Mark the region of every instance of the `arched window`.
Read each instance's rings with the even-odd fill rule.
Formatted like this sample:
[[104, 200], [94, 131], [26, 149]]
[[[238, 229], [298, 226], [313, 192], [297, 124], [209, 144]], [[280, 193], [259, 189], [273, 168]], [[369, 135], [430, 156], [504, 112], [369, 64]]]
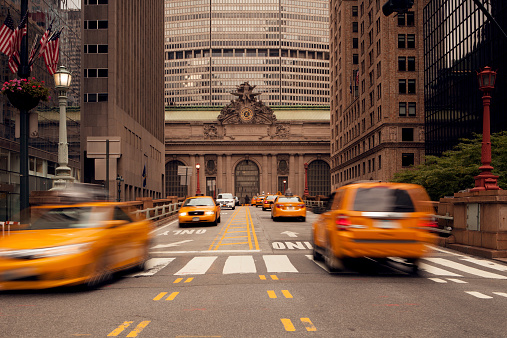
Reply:
[[[249, 203], [248, 201], [253, 196], [257, 195], [260, 191], [259, 190], [259, 169], [256, 163], [252, 161], [248, 160], [243, 160], [236, 166], [235, 173], [235, 189], [234, 193], [239, 199], [241, 203]], [[248, 200], [246, 198], [248, 196]]]
[[185, 197], [187, 194], [187, 185], [182, 185], [182, 176], [178, 176], [178, 166], [185, 166], [185, 164], [178, 160], [174, 160], [167, 163], [165, 168], [166, 178], [166, 196], [172, 196]]
[[309, 163], [307, 175], [308, 175], [308, 185], [309, 195], [314, 196], [321, 195], [328, 196], [331, 192], [330, 169], [328, 163], [322, 160], [316, 160]]

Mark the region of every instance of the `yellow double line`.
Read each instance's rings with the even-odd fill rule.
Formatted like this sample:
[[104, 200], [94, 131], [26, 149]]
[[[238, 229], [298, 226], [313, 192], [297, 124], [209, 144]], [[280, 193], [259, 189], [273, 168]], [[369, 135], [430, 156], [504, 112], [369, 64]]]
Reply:
[[[243, 245], [248, 244], [249, 250], [259, 250], [259, 245], [255, 230], [254, 224], [248, 207], [239, 207], [233, 214], [231, 218], [227, 224], [223, 227], [213, 241], [208, 250], [218, 250], [222, 246], [239, 245]], [[245, 212], [246, 220], [245, 224], [241, 226], [231, 226], [237, 222], [234, 222], [236, 218], [239, 214], [241, 210]], [[247, 237], [247, 241], [228, 243], [224, 243], [224, 239], [244, 238]], [[236, 233], [246, 233], [248, 234], [245, 236], [238, 236], [232, 234]], [[231, 237], [225, 237], [228, 235], [234, 235]]]

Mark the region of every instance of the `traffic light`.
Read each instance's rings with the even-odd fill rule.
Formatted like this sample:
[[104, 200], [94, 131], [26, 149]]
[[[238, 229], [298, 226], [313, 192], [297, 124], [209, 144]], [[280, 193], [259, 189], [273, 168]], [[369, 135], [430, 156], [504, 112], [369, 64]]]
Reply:
[[403, 13], [405, 12], [413, 6], [414, 0], [389, 0], [383, 5], [382, 9], [384, 16], [388, 16], [395, 12], [399, 13]]

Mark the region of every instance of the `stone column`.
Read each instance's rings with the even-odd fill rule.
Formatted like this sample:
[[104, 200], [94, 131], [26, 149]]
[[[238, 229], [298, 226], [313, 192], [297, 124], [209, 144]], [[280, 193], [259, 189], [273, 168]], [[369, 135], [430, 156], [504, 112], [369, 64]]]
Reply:
[[275, 194], [277, 193], [278, 189], [277, 183], [278, 179], [277, 166], [277, 158], [276, 154], [271, 154], [272, 158], [271, 165], [271, 171], [272, 175], [271, 176], [270, 185], [269, 189], [270, 193]]
[[306, 154], [299, 153], [298, 156], [297, 166], [298, 170], [297, 174], [298, 188], [298, 195], [303, 197], [305, 185], [305, 173], [304, 166], [305, 160], [304, 155]]
[[294, 154], [290, 154], [289, 159], [289, 171], [287, 189], [291, 189], [290, 190], [294, 195], [298, 194], [298, 189], [295, 172], [297, 171], [295, 159], [295, 155]]
[[[204, 156], [202, 155], [197, 155], [196, 158], [196, 163], [199, 163], [200, 165], [199, 176], [199, 184], [201, 192], [204, 196], [206, 193], [206, 183], [205, 185], [206, 180], [205, 165], [204, 160]], [[197, 171], [196, 174], [197, 176]]]
[[192, 175], [190, 178], [190, 183], [188, 187], [188, 192], [189, 196], [195, 196], [196, 188], [197, 187], [196, 180], [197, 175], [195, 166], [197, 162], [196, 161], [197, 155], [195, 154], [189, 154], [190, 158], [190, 164], [189, 164], [192, 168]]
[[218, 154], [217, 157], [217, 170], [216, 174], [217, 180], [216, 184], [217, 192], [223, 192], [223, 188], [224, 184], [223, 176], [225, 173], [223, 163], [223, 156], [222, 154]]
[[260, 192], [261, 194], [264, 190], [264, 194], [268, 192], [268, 154], [263, 154], [262, 163], [262, 170], [261, 168], [262, 176], [261, 181]]
[[225, 186], [224, 184], [225, 190], [222, 192], [233, 193], [232, 183], [233, 179], [232, 163], [231, 154], [226, 154], [226, 167]]

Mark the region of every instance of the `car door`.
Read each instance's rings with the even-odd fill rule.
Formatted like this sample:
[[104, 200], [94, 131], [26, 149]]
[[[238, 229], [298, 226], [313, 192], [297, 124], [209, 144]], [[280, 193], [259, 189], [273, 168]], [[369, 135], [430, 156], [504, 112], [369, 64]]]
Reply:
[[113, 221], [120, 221], [119, 224], [110, 229], [114, 232], [114, 236], [116, 240], [116, 245], [115, 252], [116, 256], [115, 263], [116, 261], [115, 269], [120, 269], [125, 266], [136, 262], [139, 258], [141, 247], [140, 243], [142, 240], [142, 234], [138, 222], [134, 222], [125, 209], [119, 206], [115, 206], [113, 213]]
[[328, 224], [331, 220], [332, 216], [331, 211], [331, 207], [335, 198], [336, 192], [332, 192], [329, 197], [324, 207], [323, 212], [319, 216], [316, 222], [315, 233], [315, 242], [319, 247], [324, 247], [326, 243], [326, 238], [327, 236], [326, 231]]

